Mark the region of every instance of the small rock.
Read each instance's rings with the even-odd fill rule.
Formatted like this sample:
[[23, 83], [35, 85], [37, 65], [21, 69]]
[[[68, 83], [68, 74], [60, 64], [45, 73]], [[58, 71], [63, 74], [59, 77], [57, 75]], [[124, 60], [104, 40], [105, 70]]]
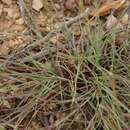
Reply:
[[66, 0], [64, 4], [64, 5], [65, 10], [73, 10], [74, 9], [76, 5], [76, 1], [74, 0]]
[[8, 14], [8, 17], [13, 18], [14, 14], [14, 13], [13, 9], [9, 8], [6, 9], [8, 10], [6, 10]]
[[2, 44], [0, 47], [0, 55], [7, 55], [9, 52], [9, 47], [8, 49], [7, 44]]
[[4, 12], [7, 12], [8, 17], [11, 18], [16, 19], [20, 16], [18, 10], [15, 8], [4, 8]]
[[48, 26], [50, 25], [47, 25], [46, 30], [46, 31], [50, 32], [48, 31], [51, 31], [51, 27]]
[[56, 3], [55, 6], [57, 10], [60, 10], [61, 9], [60, 5]]
[[50, 38], [50, 42], [54, 44], [56, 44], [58, 41], [57, 36], [52, 36], [54, 37]]
[[43, 7], [43, 3], [42, 0], [33, 0], [32, 7], [34, 9], [37, 11], [41, 11], [39, 10]]
[[16, 24], [20, 25], [24, 24], [24, 20], [21, 18], [20, 18], [15, 21], [16, 23]]
[[8, 101], [6, 100], [3, 101], [3, 106], [8, 107], [6, 108], [11, 108], [11, 107]]
[[11, 30], [17, 32], [23, 31], [25, 28], [25, 26], [24, 25], [20, 25], [16, 24], [18, 25], [13, 25], [11, 26]]
[[110, 29], [115, 26], [118, 22], [117, 18], [112, 15], [111, 15], [109, 16], [108, 16], [106, 24], [106, 29]]

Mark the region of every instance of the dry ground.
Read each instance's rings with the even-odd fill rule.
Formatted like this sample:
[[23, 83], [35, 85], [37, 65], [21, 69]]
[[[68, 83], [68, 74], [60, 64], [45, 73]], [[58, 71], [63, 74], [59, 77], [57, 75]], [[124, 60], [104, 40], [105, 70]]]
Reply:
[[130, 0], [47, 0], [0, 0], [0, 130], [129, 130], [130, 126], [130, 44], [130, 32], [129, 28]]

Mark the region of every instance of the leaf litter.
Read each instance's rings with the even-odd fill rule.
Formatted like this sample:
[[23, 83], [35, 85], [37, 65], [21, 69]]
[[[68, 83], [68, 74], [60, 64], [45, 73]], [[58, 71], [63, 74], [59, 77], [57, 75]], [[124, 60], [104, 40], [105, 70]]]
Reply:
[[[7, 56], [19, 52], [27, 46], [33, 43], [37, 38], [36, 34], [28, 26], [20, 11], [16, 0], [1, 0], [0, 4], [0, 54], [1, 57]], [[64, 22], [66, 18], [69, 19], [73, 18], [74, 16], [78, 16], [77, 10], [81, 8], [80, 4], [80, 0], [68, 0], [66, 1], [62, 0], [56, 1], [58, 0], [32, 0], [31, 2], [25, 1], [37, 26], [36, 31], [40, 32], [43, 37], [53, 30], [55, 29], [56, 24]], [[84, 0], [83, 6], [92, 10], [88, 15], [90, 23], [91, 23], [96, 27], [98, 23], [97, 23], [96, 19], [99, 15], [104, 24], [105, 31], [110, 31], [114, 28], [120, 30], [128, 29], [127, 28], [129, 24], [129, 15], [128, 11], [124, 13], [122, 17], [119, 18], [117, 15], [118, 12], [123, 12], [123, 10], [129, 8], [130, 4], [128, 0], [112, 0], [111, 2], [107, 1], [99, 1], [103, 3], [99, 8], [95, 10], [91, 8], [93, 5], [93, 1], [88, 1]], [[39, 102], [36, 98], [37, 105], [34, 106], [39, 108], [38, 112], [42, 113], [40, 116], [33, 119], [33, 117], [27, 116], [27, 122], [21, 122], [21, 130], [27, 126], [29, 130], [43, 129], [48, 130], [53, 130], [55, 125], [62, 120], [66, 120], [65, 116], [66, 117], [71, 117], [71, 114], [76, 112], [70, 107], [73, 110], [67, 110], [68, 106], [64, 106], [64, 112], [61, 111], [60, 117], [56, 113], [60, 111], [59, 106], [54, 103], [49, 103], [50, 99], [56, 96], [55, 91], [47, 95], [48, 99], [45, 109], [49, 110], [41, 110], [45, 107], [39, 107], [37, 103], [44, 104], [44, 101]], [[62, 57], [56, 57], [60, 59], [63, 57], [62, 52], [67, 52], [67, 51], [70, 46], [66, 46], [66, 39], [72, 36], [76, 37], [75, 42], [78, 46], [77, 53], [81, 53], [81, 48], [83, 48], [83, 42], [81, 38], [84, 38], [83, 32], [81, 30], [81, 25], [77, 25], [72, 23], [74, 25], [65, 28], [69, 32], [74, 32], [67, 35], [63, 28], [62, 32], [55, 33], [49, 38], [49, 42], [50, 42], [52, 46], [52, 50], [49, 51], [50, 54], [55, 52], [60, 47], [59, 55]], [[16, 106], [20, 104], [27, 109], [26, 105], [27, 101], [31, 101], [30, 97], [26, 100], [26, 91], [29, 95], [28, 89], [25, 85], [20, 87], [25, 87], [25, 91], [16, 87], [17, 89], [12, 92], [0, 89], [0, 95], [6, 95], [3, 97], [9, 97], [8, 99], [4, 99], [1, 103], [0, 109], [3, 108], [8, 110], [12, 109], [13, 103], [14, 101]], [[12, 85], [16, 86], [25, 80], [27, 81], [27, 86], [30, 87], [36, 82], [31, 83], [31, 79], [26, 75], [24, 80], [20, 79], [16, 82], [13, 82]], [[73, 70], [67, 70], [64, 72], [61, 71], [61, 68], [54, 65], [54, 68], [58, 69], [59, 74], [67, 76], [68, 72], [72, 77], [68, 77], [73, 79]], [[64, 62], [69, 62], [65, 68], [68, 69], [75, 65], [75, 61], [71, 60], [64, 59], [63, 68], [66, 63]], [[8, 84], [9, 80], [16, 80], [14, 76], [13, 79], [8, 79], [6, 76], [2, 79], [0, 79], [0, 82]], [[39, 45], [39, 46], [33, 49], [32, 53], [38, 53], [36, 52], [43, 49], [41, 49], [43, 45]], [[42, 67], [47, 64], [54, 64], [46, 61], [46, 55], [43, 55], [45, 59], [43, 61], [44, 65], [39, 66]], [[79, 116], [80, 119], [77, 117], [73, 117], [74, 121], [78, 120], [82, 120], [84, 115], [85, 114]], [[79, 127], [78, 122], [76, 127], [72, 125], [68, 126], [72, 129], [75, 129], [77, 126], [82, 130], [82, 126]], [[35, 112], [37, 116], [37, 110], [33, 109], [30, 115], [34, 114], [35, 118]], [[44, 8], [44, 2], [49, 3], [49, 7]], [[61, 126], [59, 124], [60, 129], [67, 129], [65, 125]], [[84, 20], [83, 22], [79, 20], [79, 23], [82, 24], [89, 22]], [[18, 66], [11, 63], [11, 67], [14, 68]], [[97, 119], [99, 115], [98, 112], [95, 119], [91, 120], [91, 122]], [[19, 95], [23, 95], [22, 96], [25, 101], [24, 101], [19, 98]], [[56, 50], [53, 50], [53, 46], [57, 46]], [[67, 96], [67, 90], [59, 90], [65, 92]], [[69, 82], [70, 86], [73, 86], [73, 83]], [[10, 68], [7, 72], [12, 73]], [[84, 66], [80, 67], [85, 71]], [[9, 111], [5, 112], [5, 115], [7, 115]], [[91, 116], [95, 117], [91, 111]], [[69, 124], [69, 119], [65, 122]], [[44, 126], [46, 121], [48, 126]], [[81, 83], [80, 79], [78, 79], [79, 84]], [[29, 71], [30, 72], [32, 71], [30, 66]], [[91, 79], [90, 73], [88, 70], [90, 79]], [[62, 93], [57, 96], [63, 96]], [[46, 117], [41, 119], [42, 115]], [[54, 3], [55, 7], [51, 7]], [[13, 123], [17, 126], [17, 122]], [[31, 21], [29, 21], [29, 24], [32, 24]], [[0, 129], [5, 129], [3, 126]], [[21, 68], [18, 67], [19, 72]], [[66, 77], [63, 77], [63, 78], [65, 81]], [[55, 99], [57, 100], [60, 98], [58, 97]], [[102, 115], [105, 116], [104, 121], [107, 115]], [[47, 54], [48, 58], [49, 56], [48, 52]], [[26, 64], [23, 68], [26, 68]], [[87, 104], [88, 107], [91, 104]], [[60, 17], [58, 16], [60, 12]], [[82, 91], [81, 89], [77, 91]], [[33, 96], [36, 94], [34, 92]], [[82, 112], [84, 113], [84, 108]], [[45, 98], [43, 95], [43, 99]], [[73, 102], [71, 105], [73, 106]], [[65, 45], [62, 47], [60, 46]], [[37, 71], [34, 72], [37, 73]], [[80, 123], [83, 124], [83, 122]]]

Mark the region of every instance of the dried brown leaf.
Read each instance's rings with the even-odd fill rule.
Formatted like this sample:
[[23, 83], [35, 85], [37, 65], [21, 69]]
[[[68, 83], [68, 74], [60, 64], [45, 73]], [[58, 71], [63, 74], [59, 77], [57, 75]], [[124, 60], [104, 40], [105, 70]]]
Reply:
[[104, 16], [108, 14], [109, 12], [110, 14], [110, 11], [114, 9], [115, 10], [119, 10], [124, 8], [128, 6], [128, 2], [127, 4], [126, 0], [118, 0], [111, 2], [107, 2], [100, 7], [97, 11], [92, 12], [91, 16], [94, 18], [95, 17], [98, 15], [100, 16]]

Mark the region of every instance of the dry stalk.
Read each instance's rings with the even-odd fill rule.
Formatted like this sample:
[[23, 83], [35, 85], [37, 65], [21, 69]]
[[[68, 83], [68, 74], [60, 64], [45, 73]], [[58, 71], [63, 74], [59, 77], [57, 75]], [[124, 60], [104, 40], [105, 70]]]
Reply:
[[[42, 43], [44, 43], [45, 46], [47, 44], [45, 42], [49, 40], [54, 34], [59, 32], [66, 26], [70, 26], [72, 24], [85, 17], [88, 15], [89, 9], [87, 8], [83, 13], [73, 18], [68, 21], [61, 24], [61, 26], [60, 26], [54, 30], [53, 30], [46, 35], [46, 36], [36, 40], [35, 42], [31, 44], [26, 47], [20, 52], [17, 54], [15, 55], [21, 55], [32, 50], [32, 49], [36, 47]], [[35, 56], [36, 55], [38, 54], [34, 54], [34, 58]]]
[[28, 7], [25, 2], [24, 0], [18, 0], [19, 9], [22, 17], [23, 17], [25, 23], [30, 30], [35, 33], [38, 39], [41, 39], [42, 37], [42, 35], [38, 29], [36, 24], [35, 23], [31, 13], [29, 9], [28, 8]]

